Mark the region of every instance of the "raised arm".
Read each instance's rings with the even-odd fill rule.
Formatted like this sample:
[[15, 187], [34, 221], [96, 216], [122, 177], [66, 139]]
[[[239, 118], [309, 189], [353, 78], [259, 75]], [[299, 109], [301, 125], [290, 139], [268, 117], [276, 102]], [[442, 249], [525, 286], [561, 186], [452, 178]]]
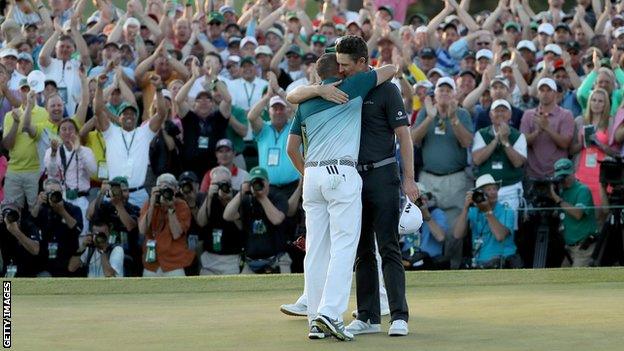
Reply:
[[80, 32], [79, 26], [81, 22], [80, 18], [81, 14], [79, 13], [72, 16], [70, 23], [71, 27], [70, 35], [75, 44], [78, 51], [80, 55], [80, 59], [83, 66], [86, 69], [90, 68], [92, 63], [88, 47], [85, 41]]
[[160, 129], [162, 125], [167, 117], [167, 113], [166, 104], [163, 97], [162, 92], [164, 88], [162, 81], [160, 76], [153, 74], [150, 78], [150, 83], [155, 87], [156, 91], [156, 96], [157, 100], [156, 107], [156, 116], [152, 116], [149, 120], [149, 126], [152, 132], [157, 133]]
[[188, 101], [187, 102], [188, 95], [192, 87], [201, 74], [199, 68], [194, 61], [192, 64], [192, 74], [190, 78], [181, 88], [175, 98], [174, 102], [180, 118], [184, 118], [187, 114], [190, 109]]
[[39, 62], [40, 66], [44, 68], [49, 66], [51, 62], [52, 58], [52, 54], [54, 50], [55, 46], [59, 39], [61, 35], [62, 31], [57, 19], [55, 19], [54, 24], [54, 32], [47, 41], [46, 41], [39, 54]]
[[95, 113], [97, 120], [97, 128], [102, 132], [107, 131], [110, 126], [110, 121], [105, 112], [106, 108], [104, 104], [103, 92], [103, 88], [108, 78], [106, 74], [102, 74], [98, 76], [95, 94], [94, 99], [94, 107]]
[[292, 42], [287, 33], [284, 38], [283, 44], [271, 60], [270, 65], [270, 70], [276, 74], [276, 75], [280, 73], [279, 64], [282, 60], [286, 52], [292, 44]]
[[76, 111], [76, 121], [80, 127], [85, 124], [86, 117], [89, 104], [89, 100], [90, 94], [89, 96], [88, 80], [86, 74], [82, 71], [79, 72], [80, 77], [81, 93], [81, 98], [80, 102]]

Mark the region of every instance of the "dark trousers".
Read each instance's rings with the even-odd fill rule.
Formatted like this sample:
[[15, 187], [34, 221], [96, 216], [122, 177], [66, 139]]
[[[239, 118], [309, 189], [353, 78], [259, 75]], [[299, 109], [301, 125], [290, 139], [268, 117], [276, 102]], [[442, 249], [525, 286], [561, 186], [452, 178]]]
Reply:
[[370, 320], [371, 324], [379, 324], [381, 320], [380, 313], [380, 303], [378, 274], [374, 240], [376, 239], [382, 261], [382, 270], [388, 297], [392, 321], [400, 319], [408, 321], [408, 307], [405, 295], [405, 274], [398, 239], [398, 227], [400, 212], [400, 181], [397, 164], [393, 164], [360, 173], [363, 180], [362, 199], [363, 206], [361, 235], [357, 251], [357, 256], [355, 264], [357, 294], [358, 319], [364, 321]]

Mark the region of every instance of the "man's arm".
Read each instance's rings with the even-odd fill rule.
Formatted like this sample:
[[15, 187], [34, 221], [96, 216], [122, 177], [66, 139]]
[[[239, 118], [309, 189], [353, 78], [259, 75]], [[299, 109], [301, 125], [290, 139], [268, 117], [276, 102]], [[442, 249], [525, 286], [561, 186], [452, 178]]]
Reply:
[[251, 126], [254, 133], [257, 134], [261, 131], [264, 126], [264, 123], [261, 117], [261, 115], [265, 108], [268, 104], [272, 94], [270, 86], [269, 89], [265, 95], [252, 107], [248, 114], [248, 120]]
[[290, 134], [288, 138], [287, 145], [287, 153], [294, 166], [297, 170], [303, 177], [304, 174], [304, 160], [300, 150], [302, 142], [302, 136], [294, 134]]
[[285, 214], [277, 208], [274, 205], [267, 196], [263, 196], [259, 197], [256, 197], [257, 200], [261, 205], [266, 215], [270, 222], [274, 225], [279, 225], [283, 222], [285, 218]]
[[94, 99], [94, 108], [97, 121], [96, 127], [102, 132], [104, 132], [108, 130], [110, 126], [110, 122], [106, 112], [105, 113], [106, 108], [104, 105], [103, 91], [103, 87], [107, 79], [108, 79], [105, 73], [97, 77], [96, 89]]
[[401, 158], [402, 162], [403, 188], [404, 192], [412, 202], [416, 201], [419, 195], [418, 189], [415, 182], [414, 162], [413, 151], [413, 146], [409, 129], [407, 126], [402, 126], [394, 129], [395, 134], [399, 141]]
[[498, 133], [493, 140], [488, 144], [484, 147], [477, 150], [472, 150], [472, 156], [474, 165], [478, 166], [482, 164], [489, 159], [495, 150], [499, 143]]
[[504, 226], [494, 215], [492, 211], [487, 211], [489, 212], [484, 213], [491, 231], [494, 235], [497, 241], [502, 242], [510, 233], [509, 229]]
[[242, 191], [238, 193], [237, 193], [232, 200], [226, 206], [224, 210], [223, 217], [224, 220], [231, 222], [233, 222], [239, 219], [240, 219], [240, 215], [239, 210], [241, 203], [241, 197]]
[[397, 66], [391, 65], [385, 65], [381, 67], [374, 69], [377, 75], [377, 79], [376, 86], [378, 86], [396, 75], [398, 70]]
[[79, 126], [83, 126], [85, 123], [89, 102], [89, 93], [88, 82], [87, 77], [85, 73], [80, 72], [81, 99], [76, 111], [76, 121]]
[[160, 129], [164, 122], [167, 117], [166, 104], [163, 97], [162, 92], [164, 88], [160, 77], [154, 74], [150, 79], [151, 84], [156, 88], [156, 95], [157, 101], [156, 116], [151, 117], [149, 120], [149, 127], [152, 132], [157, 133]]
[[325, 100], [339, 104], [347, 103], [349, 100], [348, 94], [337, 88], [338, 85], [342, 83], [342, 80], [332, 83], [320, 85], [316, 85], [300, 86], [296, 88], [287, 95], [287, 101], [293, 104], [299, 104], [307, 100], [317, 97], [321, 97]]
[[9, 231], [28, 252], [32, 255], [38, 255], [40, 251], [40, 243], [37, 241], [31, 239], [24, 234], [21, 230], [16, 221], [10, 225], [7, 226]]
[[80, 24], [80, 19], [81, 13], [76, 13], [71, 19], [71, 30], [70, 35], [72, 38], [80, 55], [80, 59], [82, 64], [85, 69], [91, 67], [92, 62], [90, 56], [88, 47], [78, 28]]
[[117, 276], [117, 273], [113, 267], [111, 266], [108, 255], [104, 252], [101, 252], [101, 263], [103, 272], [105, 277], [113, 277]]
[[52, 58], [52, 53], [56, 44], [62, 33], [60, 25], [58, 22], [58, 19], [55, 19], [54, 24], [54, 33], [50, 37], [45, 43], [39, 54], [39, 63], [42, 68], [46, 68], [50, 65]]

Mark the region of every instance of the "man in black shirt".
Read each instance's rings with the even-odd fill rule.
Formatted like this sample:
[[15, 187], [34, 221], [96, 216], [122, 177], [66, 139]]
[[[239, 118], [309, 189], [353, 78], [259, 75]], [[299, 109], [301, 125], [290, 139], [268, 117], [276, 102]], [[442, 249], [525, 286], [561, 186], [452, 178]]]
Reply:
[[39, 229], [34, 223], [28, 210], [23, 210], [17, 203], [3, 203], [1, 211], [2, 215], [0, 218], [4, 223], [0, 226], [0, 247], [4, 264], [2, 274], [8, 277], [36, 277], [38, 273], [42, 270], [42, 262], [38, 257], [40, 249], [41, 233]]

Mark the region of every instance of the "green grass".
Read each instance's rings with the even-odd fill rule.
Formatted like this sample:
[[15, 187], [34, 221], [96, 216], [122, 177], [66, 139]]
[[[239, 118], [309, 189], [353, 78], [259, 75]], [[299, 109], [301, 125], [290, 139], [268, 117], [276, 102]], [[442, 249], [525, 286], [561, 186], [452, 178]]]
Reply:
[[[360, 336], [352, 343], [340, 343], [334, 340], [307, 341], [306, 319], [284, 316], [278, 310], [280, 304], [292, 302], [299, 296], [304, 282], [301, 275], [265, 276], [199, 277], [160, 279], [120, 279], [108, 280], [62, 279], [15, 279], [13, 285], [13, 347], [17, 350], [287, 350], [564, 350], [621, 350], [624, 338], [624, 268], [605, 269], [430, 272], [407, 273], [407, 284], [411, 334], [404, 338], [390, 338], [383, 334]], [[348, 313], [356, 306], [353, 297]], [[387, 331], [386, 317], [382, 330]]]

